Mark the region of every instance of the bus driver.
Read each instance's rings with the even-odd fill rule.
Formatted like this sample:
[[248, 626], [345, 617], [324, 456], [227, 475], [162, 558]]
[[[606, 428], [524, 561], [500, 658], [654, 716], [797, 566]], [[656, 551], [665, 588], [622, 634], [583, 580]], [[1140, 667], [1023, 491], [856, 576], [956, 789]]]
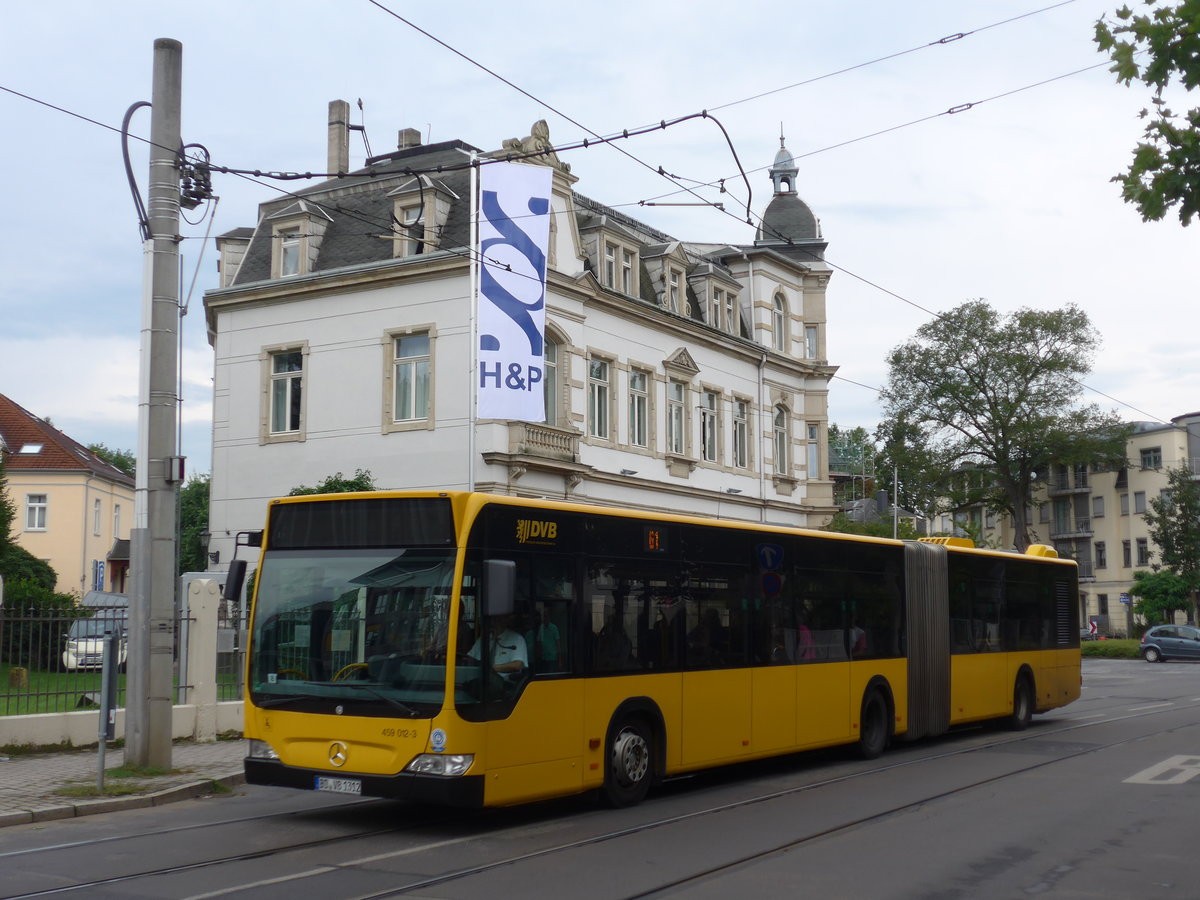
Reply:
[[[527, 646], [524, 637], [509, 628], [510, 616], [496, 616], [491, 621], [491, 631], [488, 637], [488, 645], [493, 671], [508, 679], [524, 671], [528, 664]], [[477, 640], [468, 652], [469, 657], [480, 661], [482, 649], [481, 640]]]

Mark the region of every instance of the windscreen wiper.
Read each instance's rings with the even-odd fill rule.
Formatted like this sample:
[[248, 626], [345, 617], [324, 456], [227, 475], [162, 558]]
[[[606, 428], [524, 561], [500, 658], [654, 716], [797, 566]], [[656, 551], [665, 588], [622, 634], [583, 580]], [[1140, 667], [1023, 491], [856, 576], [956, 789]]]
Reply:
[[274, 697], [263, 699], [254, 699], [252, 695], [253, 704], [261, 708], [276, 708], [290, 705], [297, 702], [314, 699], [313, 695], [288, 695], [286, 696]]
[[417, 711], [398, 700], [385, 694], [376, 688], [370, 685], [360, 683], [346, 682], [339, 682], [338, 686], [351, 688], [355, 690], [366, 692], [376, 698], [385, 702], [402, 711], [406, 716], [415, 717], [418, 715]]

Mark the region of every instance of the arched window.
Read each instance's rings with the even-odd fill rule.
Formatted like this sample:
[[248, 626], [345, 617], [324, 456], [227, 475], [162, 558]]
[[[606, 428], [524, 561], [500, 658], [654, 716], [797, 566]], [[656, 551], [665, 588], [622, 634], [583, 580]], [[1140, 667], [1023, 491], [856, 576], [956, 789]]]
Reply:
[[789, 452], [790, 442], [788, 409], [781, 405], [775, 408], [773, 423], [775, 469], [776, 475], [791, 476], [791, 471]]
[[772, 315], [773, 349], [782, 352], [787, 350], [787, 306], [786, 301], [782, 293], [777, 293], [774, 297]]

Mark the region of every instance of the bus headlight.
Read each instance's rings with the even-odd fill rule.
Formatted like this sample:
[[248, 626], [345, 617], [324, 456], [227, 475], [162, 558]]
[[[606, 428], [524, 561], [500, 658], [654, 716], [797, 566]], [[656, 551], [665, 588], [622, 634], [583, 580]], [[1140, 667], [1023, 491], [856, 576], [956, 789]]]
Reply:
[[251, 739], [248, 742], [248, 757], [262, 759], [279, 759], [278, 755], [268, 743], [259, 740]]
[[407, 765], [405, 771], [416, 773], [452, 777], [460, 776], [466, 773], [473, 762], [473, 754], [420, 754]]

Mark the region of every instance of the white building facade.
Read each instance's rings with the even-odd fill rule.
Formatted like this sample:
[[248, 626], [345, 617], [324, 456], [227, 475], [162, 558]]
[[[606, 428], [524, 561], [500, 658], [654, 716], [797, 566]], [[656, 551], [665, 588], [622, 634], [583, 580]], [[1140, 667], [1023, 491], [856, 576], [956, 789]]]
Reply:
[[[472, 275], [470, 162], [495, 158], [457, 140], [421, 146], [415, 131], [404, 130], [397, 151], [368, 160], [368, 168], [260, 206], [258, 225], [221, 236], [221, 286], [204, 297], [208, 326], [215, 353], [213, 463], [210, 497], [210, 549], [228, 562], [237, 532], [262, 528], [267, 500], [339, 472], [369, 471], [380, 489], [464, 489], [811, 526], [822, 526], [833, 512], [826, 446], [828, 382], [836, 370], [826, 362], [825, 292], [830, 273], [817, 220], [794, 191], [795, 165], [782, 145], [771, 172], [776, 191], [753, 243], [737, 246], [682, 242], [574, 192], [576, 179], [550, 149], [543, 122], [530, 137], [508, 141], [498, 154], [541, 153], [527, 162], [554, 171], [545, 313], [545, 422], [477, 420], [472, 409]], [[330, 172], [345, 164], [345, 132], [330, 128]]]

